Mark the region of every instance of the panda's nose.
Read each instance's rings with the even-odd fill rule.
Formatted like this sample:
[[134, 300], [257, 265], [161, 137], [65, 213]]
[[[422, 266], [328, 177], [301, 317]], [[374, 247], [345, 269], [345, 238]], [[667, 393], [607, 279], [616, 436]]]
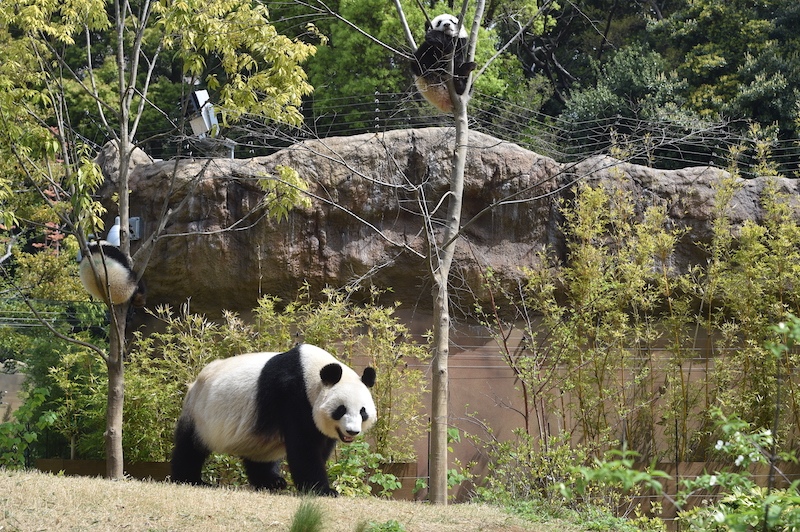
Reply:
[[347, 433], [351, 436], [357, 436], [360, 432], [361, 431], [347, 430]]

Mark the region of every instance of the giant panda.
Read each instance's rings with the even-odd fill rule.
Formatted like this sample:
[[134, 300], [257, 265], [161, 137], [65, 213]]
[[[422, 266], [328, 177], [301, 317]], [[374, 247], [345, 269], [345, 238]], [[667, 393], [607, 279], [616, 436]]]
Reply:
[[453, 53], [453, 82], [456, 93], [460, 95], [465, 93], [469, 73], [476, 67], [475, 63], [465, 61], [468, 34], [463, 26], [459, 27], [459, 18], [449, 14], [441, 14], [433, 19], [430, 23], [426, 22], [426, 32], [424, 41], [415, 52], [411, 67], [415, 77], [415, 85], [422, 95], [432, 104], [443, 112], [452, 112], [453, 106], [446, 81], [450, 78], [449, 54]]
[[176, 426], [170, 476], [174, 482], [202, 484], [201, 469], [210, 452], [241, 456], [251, 486], [257, 489], [277, 490], [286, 488], [287, 484], [280, 472], [280, 461], [285, 455], [295, 487], [300, 491], [332, 496], [338, 495], [328, 482], [326, 463], [337, 442], [349, 443], [375, 423], [377, 415], [370, 389], [375, 384], [375, 370], [368, 366], [361, 377], [321, 348], [307, 344], [301, 344], [284, 353], [251, 353], [213, 361], [203, 369], [189, 388]]
[[137, 276], [131, 268], [128, 258], [118, 247], [104, 240], [99, 241], [88, 243], [88, 254], [81, 259], [79, 270], [80, 279], [84, 287], [93, 297], [116, 305], [131, 301], [134, 306], [144, 306], [145, 290], [143, 281], [137, 281]]

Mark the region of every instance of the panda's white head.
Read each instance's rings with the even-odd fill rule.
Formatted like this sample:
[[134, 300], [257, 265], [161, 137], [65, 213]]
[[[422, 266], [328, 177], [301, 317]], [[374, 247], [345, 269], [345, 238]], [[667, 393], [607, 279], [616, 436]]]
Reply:
[[322, 388], [313, 406], [314, 422], [320, 432], [329, 437], [350, 444], [355, 437], [369, 429], [376, 421], [377, 413], [370, 390], [375, 382], [375, 370], [368, 366], [360, 379], [354, 371], [338, 362], [324, 365], [319, 372]]
[[[439, 31], [450, 37], [456, 37], [456, 31], [459, 25], [459, 21], [456, 16], [449, 14], [442, 14], [435, 17], [431, 22], [430, 30]], [[462, 26], [458, 33], [458, 38], [467, 38], [468, 36], [466, 29]]]

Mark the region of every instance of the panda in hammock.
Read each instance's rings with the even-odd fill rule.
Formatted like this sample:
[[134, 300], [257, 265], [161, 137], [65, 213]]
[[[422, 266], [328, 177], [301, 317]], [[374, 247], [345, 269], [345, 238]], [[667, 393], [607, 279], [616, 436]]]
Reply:
[[370, 389], [375, 384], [375, 370], [368, 366], [360, 376], [319, 347], [302, 343], [285, 353], [251, 353], [213, 361], [203, 369], [188, 390], [175, 431], [175, 442], [171, 463], [171, 478], [174, 482], [202, 484], [201, 471], [206, 458], [213, 452], [241, 457], [251, 486], [260, 489], [278, 490], [286, 488], [287, 484], [280, 471], [281, 458], [285, 457], [295, 486], [299, 491], [331, 496], [338, 495], [329, 485], [326, 463], [337, 442], [350, 443], [375, 423], [377, 415]]
[[415, 78], [415, 85], [423, 96], [432, 104], [443, 112], [452, 112], [453, 107], [446, 81], [450, 78], [449, 57], [453, 53], [453, 80], [455, 92], [460, 95], [464, 94], [470, 72], [476, 68], [475, 62], [465, 62], [468, 33], [462, 25], [459, 29], [459, 19], [451, 14], [441, 14], [426, 24], [425, 40], [414, 53], [411, 67]]

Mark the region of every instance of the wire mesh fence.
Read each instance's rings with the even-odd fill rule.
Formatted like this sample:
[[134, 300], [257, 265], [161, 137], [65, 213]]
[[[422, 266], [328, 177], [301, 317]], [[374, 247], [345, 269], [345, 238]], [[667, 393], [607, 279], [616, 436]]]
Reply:
[[[749, 179], [764, 172], [764, 153], [771, 171], [787, 177], [797, 177], [800, 155], [800, 138], [779, 139], [751, 133], [747, 121], [714, 122], [688, 119], [684, 115], [655, 119], [642, 119], [620, 116], [577, 122], [551, 116], [515, 103], [475, 93], [470, 110], [470, 128], [516, 144], [562, 163], [576, 162], [598, 154], [610, 154], [630, 162], [661, 169], [673, 169], [708, 165], [724, 168], [730, 166], [731, 148], [738, 147], [737, 162], [742, 176]], [[376, 93], [343, 98], [307, 99], [302, 109], [305, 119], [301, 126], [278, 124], [259, 116], [246, 116], [220, 133], [227, 143], [233, 142], [235, 157], [240, 158], [268, 154], [305, 139], [385, 132], [390, 130], [452, 125], [452, 117], [437, 111], [412, 91], [401, 93]], [[157, 141], [142, 143], [145, 150], [155, 158], [167, 158], [182, 153], [217, 156], [230, 150], [226, 147], [214, 153], [215, 138], [200, 140], [189, 136], [172, 136], [164, 143], [162, 132]], [[158, 132], [140, 133], [143, 138]]]

